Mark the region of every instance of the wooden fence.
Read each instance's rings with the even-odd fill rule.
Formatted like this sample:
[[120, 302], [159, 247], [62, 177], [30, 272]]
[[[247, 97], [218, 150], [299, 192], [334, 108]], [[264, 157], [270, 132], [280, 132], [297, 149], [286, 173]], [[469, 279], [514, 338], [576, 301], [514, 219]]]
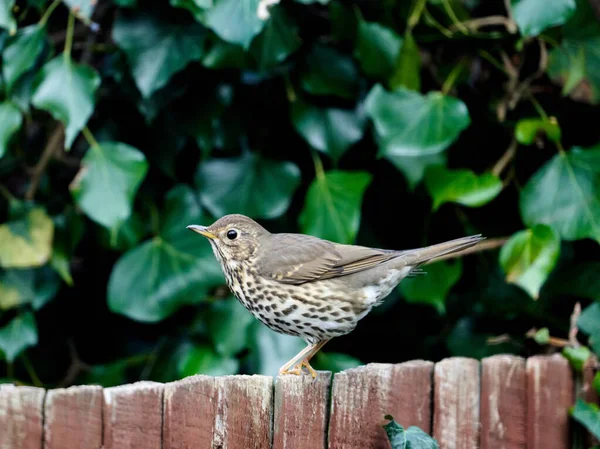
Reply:
[[505, 355], [482, 359], [450, 358], [437, 363], [414, 361], [397, 364], [371, 364], [339, 373], [319, 372], [318, 377], [288, 375], [275, 379], [265, 376], [195, 376], [171, 383], [142, 382], [104, 389], [97, 386], [81, 386], [52, 390], [6, 385], [0, 386], [0, 449], [209, 449], [259, 449], [390, 448], [382, 425], [386, 423], [384, 416], [390, 413], [403, 426], [417, 425], [438, 440], [441, 449], [566, 449], [571, 447], [573, 424], [568, 412], [576, 397], [583, 395], [589, 400], [596, 400], [592, 388], [582, 388], [565, 359], [559, 355], [524, 358]]

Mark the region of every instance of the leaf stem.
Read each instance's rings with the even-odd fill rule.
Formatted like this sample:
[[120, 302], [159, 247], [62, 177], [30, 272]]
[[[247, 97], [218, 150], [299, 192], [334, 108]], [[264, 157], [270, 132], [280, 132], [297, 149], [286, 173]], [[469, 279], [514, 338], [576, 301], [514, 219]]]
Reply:
[[425, 22], [430, 25], [439, 30], [444, 36], [448, 38], [452, 38], [453, 34], [449, 29], [445, 27], [437, 21], [429, 11], [426, 7], [424, 10], [424, 14]]
[[63, 54], [66, 61], [69, 61], [71, 56], [71, 51], [73, 42], [74, 28], [75, 20], [75, 16], [70, 10], [69, 15], [67, 29], [65, 44]]
[[566, 154], [566, 152], [561, 142], [559, 141], [556, 142], [556, 147], [557, 147], [561, 156], [565, 156]]
[[322, 162], [315, 150], [311, 151], [311, 152], [314, 164], [315, 171], [317, 179], [321, 181], [325, 179], [325, 174]]
[[408, 20], [408, 28], [411, 29], [417, 25], [420, 20], [421, 15], [424, 11], [427, 0], [415, 0], [414, 6]]
[[463, 67], [462, 63], [458, 63], [452, 70], [444, 82], [441, 89], [443, 94], [447, 95], [452, 88], [456, 80], [462, 71]]
[[99, 144], [87, 126], [82, 127], [82, 133], [84, 137], [88, 143], [92, 148], [100, 148]]
[[547, 114], [541, 105], [534, 96], [535, 95], [529, 94], [529, 98], [532, 104], [542, 119], [547, 120], [548, 120], [548, 118]]
[[35, 387], [41, 387], [44, 385], [43, 384], [37, 375], [29, 359], [26, 354], [27, 353], [22, 353], [21, 358], [23, 362], [24, 366], [30, 377]]
[[46, 10], [43, 15], [40, 19], [38, 23], [39, 26], [45, 26], [50, 17], [56, 8], [61, 2], [63, 0], [54, 0], [49, 6]]
[[469, 31], [467, 27], [463, 24], [460, 21], [454, 12], [449, 2], [449, 0], [442, 0], [443, 7], [457, 29], [461, 31], [463, 34], [468, 35]]

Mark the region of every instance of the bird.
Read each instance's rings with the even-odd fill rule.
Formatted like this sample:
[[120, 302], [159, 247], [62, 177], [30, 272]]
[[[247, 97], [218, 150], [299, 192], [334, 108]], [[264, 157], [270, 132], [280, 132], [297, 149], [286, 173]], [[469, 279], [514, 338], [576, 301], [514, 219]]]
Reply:
[[186, 227], [207, 239], [224, 274], [228, 288], [242, 305], [258, 320], [275, 332], [301, 337], [308, 345], [280, 368], [279, 374], [304, 374], [304, 367], [314, 379], [317, 373], [310, 364], [311, 358], [330, 340], [350, 333], [373, 308], [381, 304], [403, 279], [421, 273], [420, 266], [437, 258], [470, 248], [485, 238], [481, 234], [464, 237], [429, 246], [406, 250], [393, 250], [338, 243], [311, 235], [296, 233], [272, 233], [250, 217], [240, 214], [227, 214], [208, 226], [190, 225]]

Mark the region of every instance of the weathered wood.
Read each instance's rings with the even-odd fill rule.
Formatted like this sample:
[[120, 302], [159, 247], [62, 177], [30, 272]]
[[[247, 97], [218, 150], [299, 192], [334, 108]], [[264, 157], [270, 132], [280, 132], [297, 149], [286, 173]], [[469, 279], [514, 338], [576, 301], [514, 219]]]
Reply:
[[479, 362], [473, 359], [461, 357], [454, 357], [443, 360], [435, 365], [434, 374], [434, 423], [433, 434], [442, 449], [479, 449], [480, 374], [479, 369]]
[[[584, 366], [582, 376], [582, 383], [578, 396], [585, 401], [590, 403], [599, 404], [599, 400], [598, 395], [594, 387], [593, 382], [596, 373], [595, 366], [598, 362], [597, 356], [590, 356], [587, 360]], [[600, 445], [600, 441], [589, 432], [585, 431], [585, 443], [586, 447], [591, 447]]]
[[527, 426], [527, 379], [524, 358], [508, 355], [500, 355], [482, 359], [481, 386], [481, 449], [525, 449], [527, 442], [526, 432]]
[[48, 390], [45, 402], [44, 449], [64, 449], [68, 448], [87, 449], [100, 449], [102, 445], [102, 407], [103, 401], [102, 388], [98, 386], [79, 386], [63, 389]]
[[568, 449], [569, 445], [569, 416], [568, 409], [573, 404], [574, 398], [573, 378], [569, 363], [560, 353], [552, 356], [533, 356], [527, 360], [528, 422], [528, 449]]
[[165, 392], [164, 449], [192, 448], [196, 449], [211, 448], [243, 449], [248, 448], [267, 448], [271, 446], [272, 430], [273, 396], [273, 381], [272, 377], [239, 375], [221, 377], [195, 376], [167, 385]]
[[276, 381], [275, 389], [274, 432], [273, 449], [325, 449], [328, 418], [329, 393], [331, 384], [331, 372], [320, 371], [315, 379], [307, 375], [298, 376], [292, 375], [279, 376]]
[[163, 384], [143, 381], [129, 385], [107, 388], [103, 390], [103, 411], [104, 425], [103, 440], [105, 449], [162, 449], [162, 422]]
[[41, 449], [43, 429], [43, 406], [45, 394], [45, 390], [32, 387], [17, 387], [4, 383], [0, 388], [0, 449]]
[[430, 432], [432, 376], [433, 363], [425, 361], [412, 361], [394, 365], [386, 364], [372, 364], [338, 373], [334, 375], [330, 423], [328, 439], [328, 447], [332, 449], [345, 448], [390, 448], [389, 442], [382, 426], [387, 422], [385, 415], [390, 414], [402, 425], [406, 427], [413, 425], [419, 426], [426, 432]]

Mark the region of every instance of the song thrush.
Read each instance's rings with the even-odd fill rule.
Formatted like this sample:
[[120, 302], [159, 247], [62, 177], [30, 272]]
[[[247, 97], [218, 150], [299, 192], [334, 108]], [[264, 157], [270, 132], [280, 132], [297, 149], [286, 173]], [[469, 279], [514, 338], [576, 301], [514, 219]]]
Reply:
[[190, 225], [186, 227], [207, 238], [223, 270], [229, 288], [240, 302], [259, 320], [274, 331], [303, 338], [308, 346], [280, 368], [280, 374], [300, 374], [305, 366], [314, 378], [317, 374], [308, 362], [330, 339], [350, 333], [360, 320], [387, 297], [403, 278], [415, 273], [420, 265], [435, 258], [471, 247], [483, 239], [479, 234], [417, 249], [399, 251], [340, 244], [307, 235], [284, 233], [272, 234], [255, 221], [243, 215], [233, 214], [224, 216], [209, 226]]

